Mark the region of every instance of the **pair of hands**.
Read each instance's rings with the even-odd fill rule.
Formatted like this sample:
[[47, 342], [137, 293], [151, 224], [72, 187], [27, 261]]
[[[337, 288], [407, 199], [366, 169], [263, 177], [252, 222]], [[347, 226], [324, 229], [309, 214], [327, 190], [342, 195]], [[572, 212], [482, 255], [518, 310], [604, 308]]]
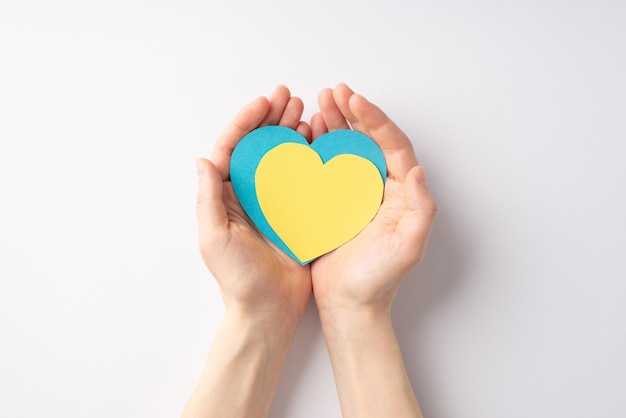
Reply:
[[[227, 310], [268, 322], [292, 318], [297, 322], [303, 313], [312, 292], [320, 312], [332, 317], [348, 311], [388, 312], [399, 286], [423, 256], [436, 211], [436, 206], [425, 184], [424, 170], [418, 163], [409, 138], [378, 108], [343, 83], [332, 89], [323, 89], [318, 96], [320, 112], [312, 116], [310, 123], [302, 121], [303, 103], [284, 86], [279, 86], [269, 98], [259, 97], [241, 110], [217, 140], [210, 160], [198, 159], [199, 186], [197, 208], [200, 250], [205, 263], [218, 282]], [[238, 202], [229, 179], [230, 158], [237, 143], [248, 133], [259, 126], [280, 125], [295, 129], [310, 142], [329, 131], [352, 128], [372, 138], [384, 153], [388, 169], [382, 205], [372, 222], [356, 237], [344, 245], [304, 266], [291, 259], [262, 235], [251, 222]]]

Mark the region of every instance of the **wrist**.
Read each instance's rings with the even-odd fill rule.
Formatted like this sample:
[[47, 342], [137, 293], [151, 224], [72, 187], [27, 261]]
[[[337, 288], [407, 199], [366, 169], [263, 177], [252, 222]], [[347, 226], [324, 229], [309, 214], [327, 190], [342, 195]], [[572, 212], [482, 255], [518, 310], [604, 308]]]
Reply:
[[361, 316], [365, 319], [369, 315], [380, 315], [387, 314], [390, 310], [398, 290], [398, 286], [395, 279], [392, 283], [377, 284], [375, 279], [366, 278], [360, 279], [347, 279], [338, 277], [333, 279], [337, 284], [330, 284], [322, 280], [314, 283], [314, 295], [316, 304], [320, 313], [328, 313], [334, 316]]
[[295, 334], [300, 318], [300, 316], [277, 311], [252, 311], [238, 307], [227, 306], [225, 310], [222, 326], [235, 330], [240, 333], [261, 340], [270, 340], [275, 344], [282, 344], [289, 345]]
[[386, 334], [393, 331], [390, 306], [379, 305], [373, 306], [369, 306], [352, 307], [330, 308], [320, 309], [319, 312], [321, 324], [326, 341], [330, 344], [337, 342], [345, 343], [354, 342], [361, 343], [378, 336], [382, 334]]

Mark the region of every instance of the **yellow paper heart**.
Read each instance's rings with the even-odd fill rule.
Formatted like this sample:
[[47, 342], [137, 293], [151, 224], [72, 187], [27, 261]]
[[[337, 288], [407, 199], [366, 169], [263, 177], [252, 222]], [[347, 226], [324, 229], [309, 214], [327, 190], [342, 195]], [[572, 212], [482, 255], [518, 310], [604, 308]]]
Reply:
[[322, 255], [338, 247], [356, 236], [373, 219], [381, 203], [384, 184], [375, 165], [365, 158], [351, 154], [343, 154], [335, 156], [324, 164], [318, 154], [308, 146], [296, 143], [284, 143], [267, 152], [260, 161], [255, 175], [257, 198], [262, 211], [271, 227], [295, 255], [304, 262]]

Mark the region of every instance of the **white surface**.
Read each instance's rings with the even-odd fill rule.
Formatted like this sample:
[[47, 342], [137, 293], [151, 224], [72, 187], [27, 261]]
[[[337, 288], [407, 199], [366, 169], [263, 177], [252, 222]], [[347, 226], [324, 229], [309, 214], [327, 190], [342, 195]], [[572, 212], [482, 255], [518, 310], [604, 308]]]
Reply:
[[[216, 136], [242, 104], [284, 82], [305, 101], [307, 118], [314, 112], [318, 90], [344, 80], [386, 110], [412, 138], [441, 209], [427, 258], [399, 295], [393, 316], [410, 374], [426, 418], [618, 417], [626, 408], [626, 269], [624, 261], [626, 226], [626, 24], [625, 1], [506, 1], [272, 2], [128, 1], [88, 2], [4, 1], [0, 5], [0, 417], [177, 417], [198, 376], [222, 310], [217, 288], [201, 263], [195, 244], [195, 157], [207, 155]], [[301, 324], [272, 409], [271, 417], [336, 417], [340, 413], [315, 307], [311, 305]]]

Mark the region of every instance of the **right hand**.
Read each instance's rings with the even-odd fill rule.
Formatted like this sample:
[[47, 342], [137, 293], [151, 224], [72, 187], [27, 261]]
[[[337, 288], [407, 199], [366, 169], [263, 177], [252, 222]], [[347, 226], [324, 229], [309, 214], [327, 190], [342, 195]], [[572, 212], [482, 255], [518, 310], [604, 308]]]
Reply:
[[388, 311], [400, 285], [410, 272], [422, 260], [436, 212], [436, 205], [426, 186], [423, 166], [419, 166], [411, 143], [404, 133], [376, 106], [354, 92], [344, 84], [340, 84], [334, 90], [326, 89], [319, 94], [320, 113], [313, 116], [311, 123], [313, 139], [329, 131], [352, 128], [372, 138], [383, 151], [388, 169], [382, 205], [372, 222], [357, 236], [342, 246], [314, 261], [311, 268], [314, 294], [320, 313], [361, 310]]

